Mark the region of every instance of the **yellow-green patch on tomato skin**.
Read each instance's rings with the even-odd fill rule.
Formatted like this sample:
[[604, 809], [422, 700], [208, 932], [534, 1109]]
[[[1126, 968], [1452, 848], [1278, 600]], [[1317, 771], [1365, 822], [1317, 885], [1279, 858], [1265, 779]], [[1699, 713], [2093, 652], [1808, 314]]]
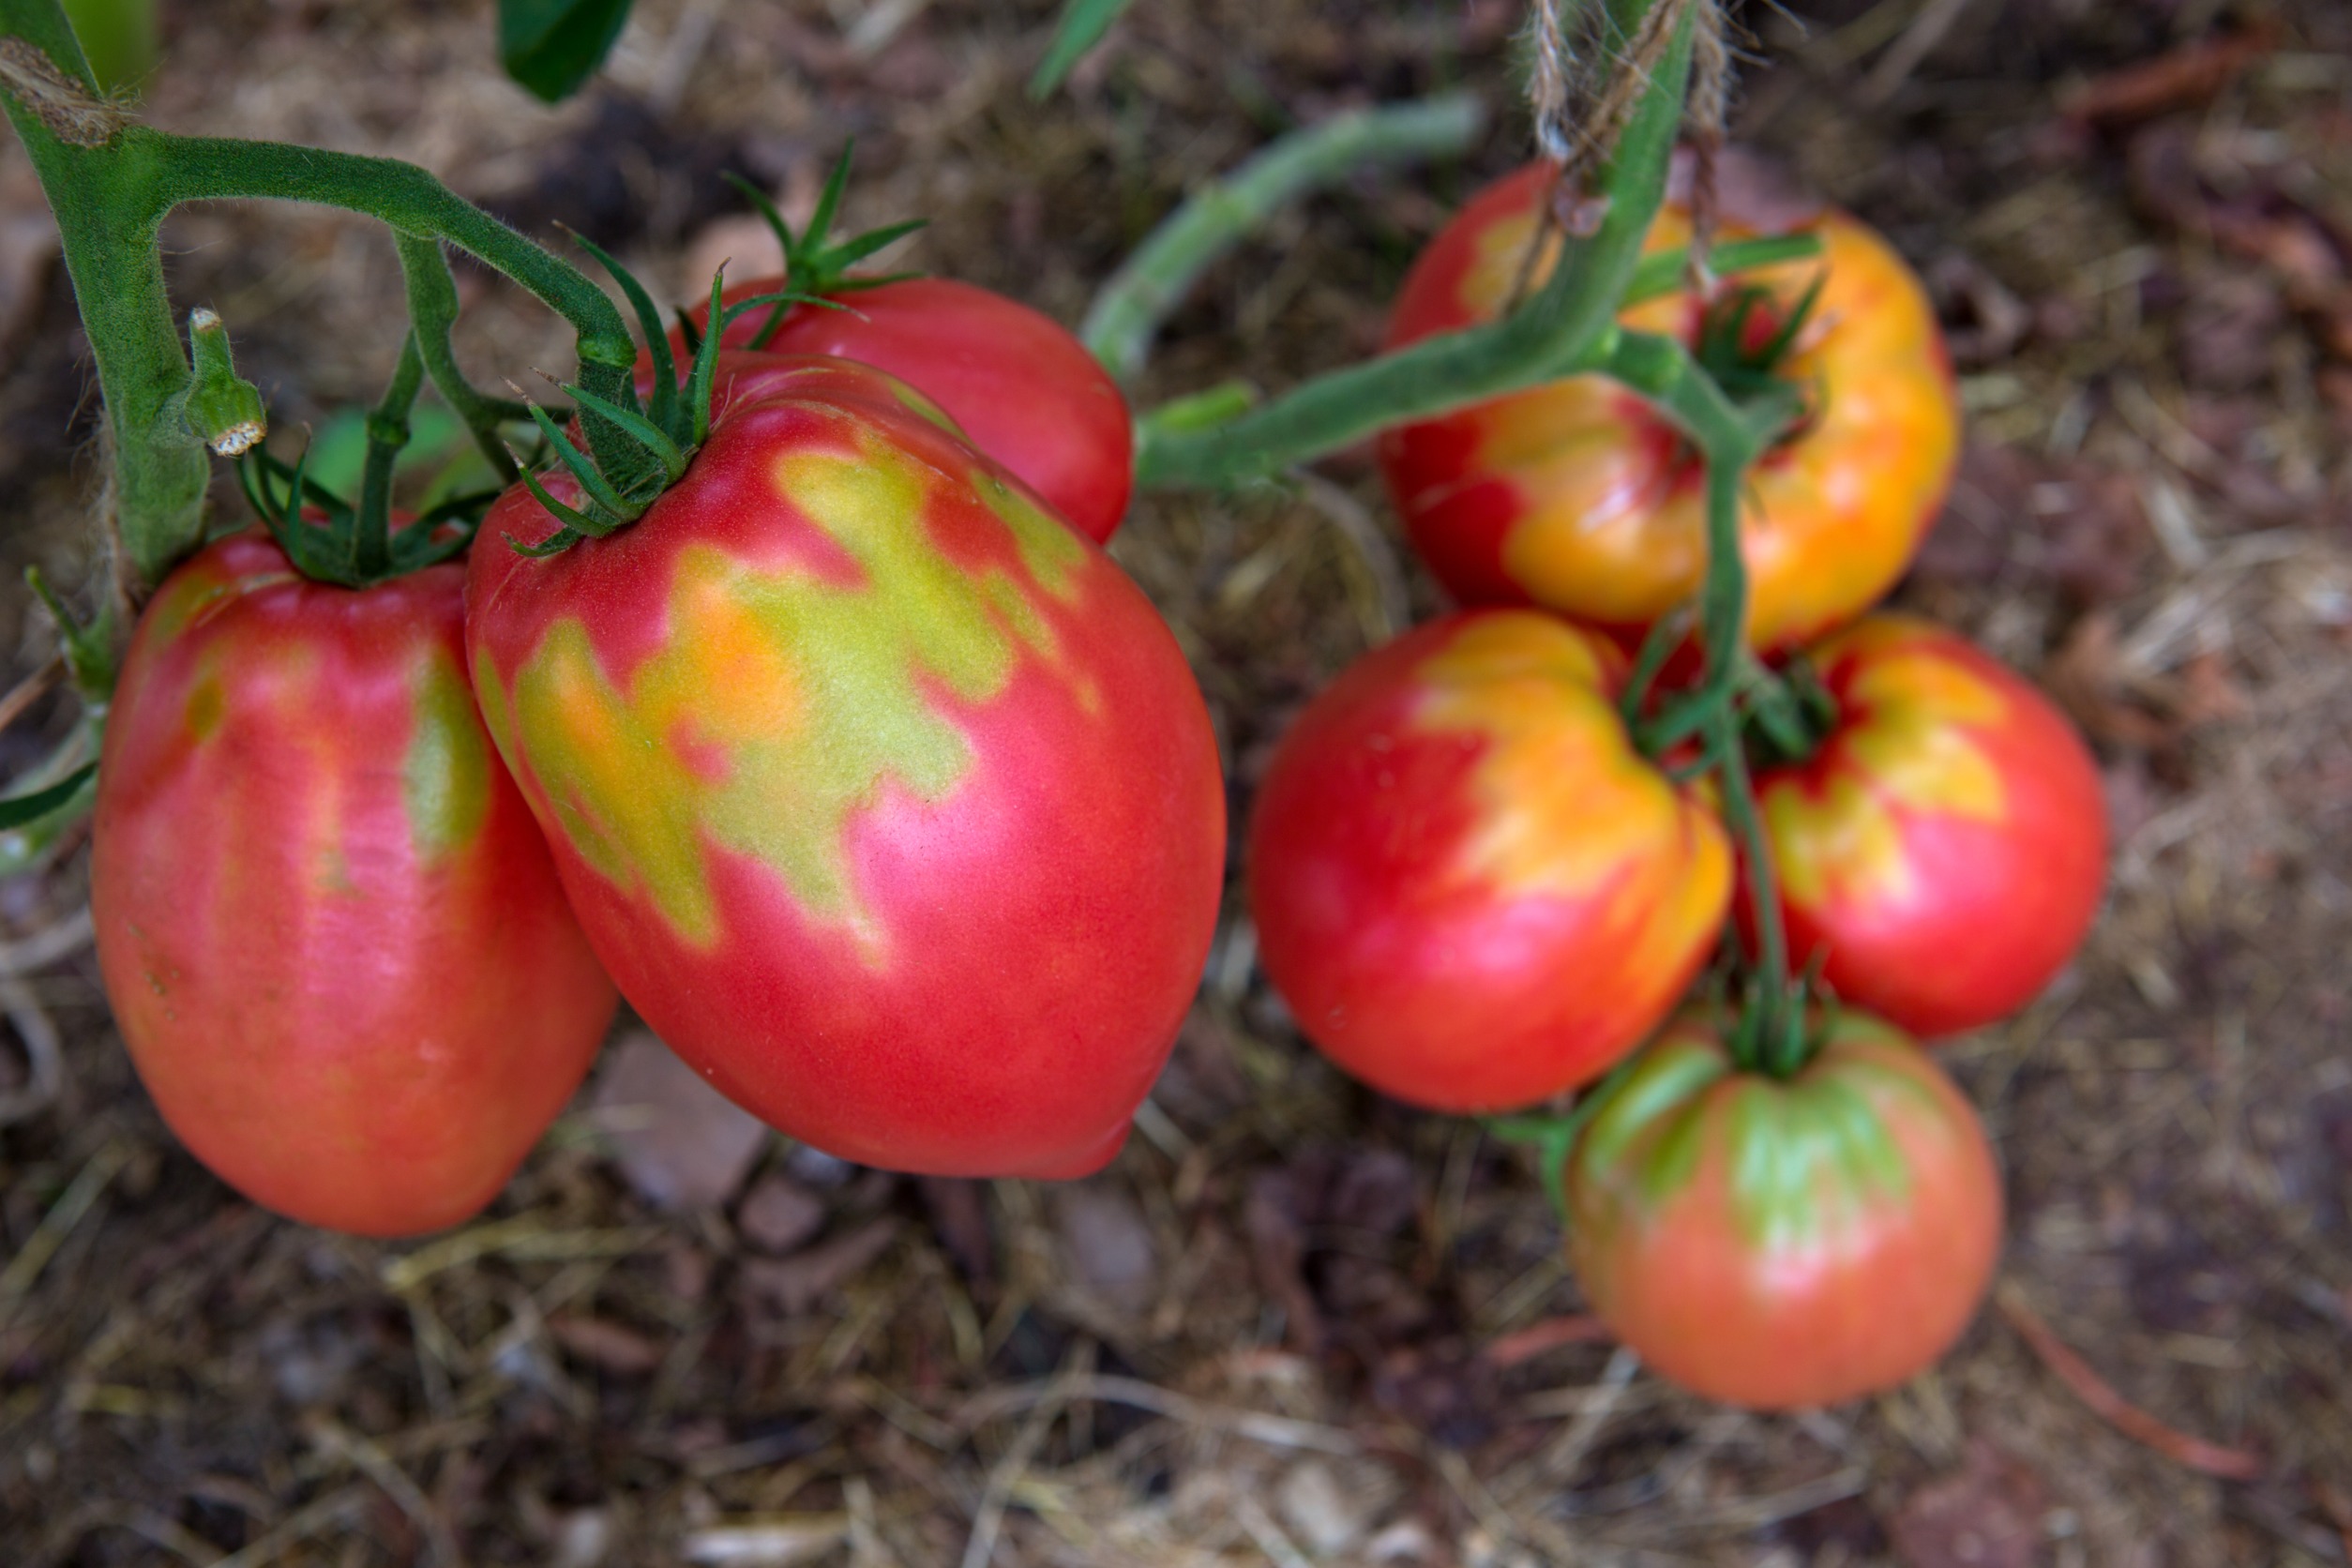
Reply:
[[421, 657], [416, 676], [415, 730], [402, 765], [406, 803], [419, 852], [429, 859], [459, 853], [477, 838], [490, 814], [492, 766], [490, 747], [459, 657], [437, 649]]
[[164, 1119], [199, 1159], [252, 1200], [307, 1223], [374, 1236], [418, 1233], [463, 1221], [489, 1202], [580, 1082], [617, 1001], [565, 903], [542, 836], [485, 737], [462, 674], [462, 568], [437, 566], [360, 593], [303, 580], [270, 539], [250, 532], [215, 543], [169, 580], [132, 639], [109, 718], [97, 800], [91, 903], [105, 988], [136, 1068]]
[[1761, 1410], [1825, 1405], [1892, 1386], [1929, 1365], [1966, 1327], [1991, 1279], [2001, 1232], [1998, 1174], [1974, 1109], [1914, 1041], [1887, 1023], [1847, 1010], [1819, 1018], [1819, 1050], [1786, 1081], [1735, 1065], [1717, 1016], [1696, 1009], [1676, 1019], [1607, 1085], [1567, 1165], [1570, 1255], [1596, 1311], [1660, 1374], [1709, 1397]]
[[[861, 1163], [957, 1175], [1077, 1175], [1108, 1159], [1172, 1039], [1204, 957], [1221, 878], [1223, 796], [1204, 706], [1165, 626], [1115, 565], [877, 372], [841, 361], [732, 354], [722, 357], [720, 411], [686, 477], [629, 528], [540, 561], [478, 552], [468, 589], [471, 669], [490, 730], [543, 822], [590, 937], [640, 1014], [720, 1089], [789, 1133]], [[502, 500], [485, 532], [543, 538], [553, 521], [520, 490]]]

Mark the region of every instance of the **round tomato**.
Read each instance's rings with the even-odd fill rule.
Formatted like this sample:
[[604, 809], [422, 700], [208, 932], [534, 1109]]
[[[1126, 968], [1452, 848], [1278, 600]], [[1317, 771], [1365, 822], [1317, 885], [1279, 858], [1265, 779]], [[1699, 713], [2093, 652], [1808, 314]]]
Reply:
[[1179, 649], [1147, 599], [1111, 562], [923, 411], [927, 401], [882, 372], [842, 360], [729, 354], [711, 432], [684, 477], [626, 529], [535, 560], [495, 543], [546, 539], [556, 521], [520, 487], [493, 507], [471, 561], [467, 624], [474, 682], [490, 730], [548, 832], [565, 886], [597, 952], [649, 1026], [730, 1097], [797, 1138], [860, 1163], [939, 1175], [1076, 1177], [1108, 1162], [1163, 1063], [1201, 973], [1223, 882], [1224, 797], [1208, 713]]
[[1634, 750], [1613, 702], [1624, 658], [1604, 637], [1535, 611], [1492, 611], [1455, 615], [1419, 628], [1354, 664], [1301, 716], [1280, 745], [1258, 798], [1250, 848], [1250, 897], [1265, 968], [1308, 1036], [1340, 1066], [1389, 1094], [1434, 1109], [1481, 1112], [1526, 1106], [1599, 1076], [1660, 1021], [1714, 945], [1730, 887], [1730, 852], [1719, 823]]
[[1593, 1309], [1659, 1374], [1708, 1398], [1774, 1410], [1829, 1404], [1897, 1385], [1935, 1362], [1966, 1328], [1991, 1280], [2001, 1236], [2000, 1180], [1974, 1108], [1915, 1043], [1885, 1022], [1845, 1011], [1824, 1020], [1818, 1052], [1787, 1080], [1737, 1068], [1715, 1021], [1694, 1012], [1676, 1019], [1606, 1087], [1566, 1165], [1569, 1255]]
[[1870, 616], [1811, 652], [1819, 677], [1840, 710], [1835, 729], [1809, 761], [1760, 771], [1756, 787], [1795, 963], [1819, 958], [1822, 978], [1837, 996], [1924, 1037], [1978, 1028], [2017, 1010], [2042, 989], [2074, 954], [2094, 918], [2103, 887], [2107, 832], [2102, 785], [2093, 761], [2068, 721], [2028, 683], [1957, 635], [1912, 617], [1883, 613]]
[[[1133, 485], [1133, 430], [1129, 409], [1116, 384], [1076, 337], [1045, 314], [991, 291], [950, 279], [916, 278], [840, 293], [836, 309], [808, 305], [791, 307], [779, 329], [761, 342], [773, 312], [755, 309], [727, 328], [721, 341], [729, 347], [847, 358], [888, 371], [937, 402], [980, 449], [1034, 490], [1064, 520], [1099, 544], [1108, 539], [1125, 515]], [[788, 280], [772, 276], [728, 289], [725, 303], [784, 290]], [[707, 324], [708, 302], [689, 311], [699, 327]]]
[[[1832, 211], [1819, 216], [1820, 258], [1741, 274], [1736, 282], [1764, 288], [1772, 301], [1751, 323], [1760, 328], [1791, 311], [1817, 278], [1822, 288], [1780, 371], [1813, 396], [1810, 421], [1752, 470], [1742, 519], [1743, 551], [1751, 570], [1750, 637], [1758, 647], [1780, 648], [1843, 624], [1880, 597], [1903, 572], [1940, 506], [1957, 457], [1959, 419], [1953, 382], [1935, 315], [1917, 278], [1879, 236], [1849, 217]], [[1534, 603], [1625, 634], [1637, 631], [1697, 592], [1705, 565], [1703, 467], [1673, 427], [1642, 400], [1602, 375], [1576, 376], [1385, 432], [1378, 448], [1388, 488], [1424, 560], [1464, 603]], [[1391, 319], [1391, 347], [1494, 318], [1510, 299], [1551, 174], [1539, 163], [1479, 194], [1415, 262]], [[1696, 341], [1705, 312], [1696, 295], [1681, 292], [1625, 310], [1623, 325]], [[1662, 209], [1646, 242], [1652, 251], [1687, 243], [1688, 212], [1672, 204]], [[1754, 234], [1732, 209], [1719, 230], [1726, 241]]]
[[138, 1072], [167, 1123], [202, 1162], [254, 1201], [306, 1223], [370, 1235], [410, 1234], [459, 1223], [487, 1204], [580, 1083], [615, 1007], [615, 995], [566, 905], [541, 834], [492, 750], [465, 682], [461, 566], [442, 565], [359, 592], [305, 580], [268, 537], [246, 532], [211, 546], [167, 580], [137, 626], [108, 719], [97, 802], [92, 905], [105, 988]]

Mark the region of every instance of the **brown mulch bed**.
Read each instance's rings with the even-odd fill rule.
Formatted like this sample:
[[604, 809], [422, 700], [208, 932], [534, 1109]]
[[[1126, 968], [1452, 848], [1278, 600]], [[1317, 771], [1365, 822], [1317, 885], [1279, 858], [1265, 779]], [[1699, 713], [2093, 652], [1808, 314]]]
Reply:
[[[1737, 128], [1886, 231], [1930, 278], [1953, 335], [1972, 436], [1952, 505], [1902, 598], [1967, 629], [2057, 693], [2097, 742], [2117, 831], [2110, 905], [2080, 962], [2026, 1015], [1946, 1050], [1995, 1134], [2011, 1196], [2003, 1294], [1942, 1366], [1884, 1398], [1797, 1418], [1742, 1416], [1679, 1395], [1591, 1330], [1525, 1154], [1354, 1088], [1304, 1049], [1257, 970], [1238, 897], [1153, 1110], [1108, 1173], [1070, 1186], [902, 1180], [750, 1137], [735, 1151], [611, 1113], [618, 1098], [691, 1115], [626, 1028], [601, 1072], [636, 1066], [628, 1093], [594, 1083], [483, 1221], [446, 1237], [385, 1246], [292, 1227], [243, 1204], [177, 1149], [131, 1077], [77, 931], [82, 857], [0, 884], [0, 1003], [14, 1022], [0, 1091], [23, 1090], [53, 1034], [60, 1083], [0, 1133], [0, 1560], [21, 1564], [1123, 1564], [1906, 1563], [1910, 1568], [2352, 1563], [2352, 10], [2338, 0], [1821, 0], [1792, 20], [1759, 8]], [[1500, 122], [1467, 163], [1352, 183], [1288, 215], [1214, 272], [1168, 329], [1145, 399], [1244, 375], [1271, 387], [1370, 351], [1403, 266], [1459, 198], [1523, 155], [1509, 4], [1349, 0], [1146, 0], [1042, 109], [1021, 94], [1052, 12], [1045, 3], [646, 0], [605, 83], [550, 112], [496, 75], [483, 5], [181, 0], [147, 112], [157, 123], [412, 157], [536, 234], [569, 223], [684, 296], [719, 258], [761, 259], [718, 172], [741, 169], [804, 210], [845, 136], [859, 139], [852, 219], [932, 219], [893, 260], [1003, 289], [1075, 323], [1093, 287], [1187, 188], [1287, 128], [1350, 105], [1472, 85]], [[1288, 716], [1388, 626], [1381, 565], [1406, 572], [1416, 614], [1440, 602], [1399, 544], [1364, 452], [1302, 490], [1145, 498], [1114, 549], [1175, 625], [1216, 713], [1240, 812]], [[206, 207], [169, 227], [175, 297], [219, 308], [285, 426], [372, 398], [400, 332], [392, 249], [369, 224], [288, 207]], [[39, 244], [12, 142], [0, 156], [0, 582], [32, 564], [79, 583], [92, 415], [66, 280]], [[464, 347], [488, 380], [568, 364], [561, 327], [475, 273]], [[49, 658], [46, 623], [14, 589], [0, 611], [11, 678]], [[64, 718], [51, 698], [0, 737], [0, 765], [22, 766]]]

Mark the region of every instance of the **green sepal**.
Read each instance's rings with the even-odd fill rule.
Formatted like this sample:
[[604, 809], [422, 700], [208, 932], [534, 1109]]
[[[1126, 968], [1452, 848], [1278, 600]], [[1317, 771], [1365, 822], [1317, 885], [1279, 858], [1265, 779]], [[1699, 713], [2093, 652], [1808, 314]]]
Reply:
[[562, 552], [590, 536], [567, 525], [536, 545], [525, 544], [510, 534], [505, 536], [506, 544], [517, 554], [535, 559], [547, 558]]
[[[599, 508], [613, 520], [613, 526], [634, 520], [642, 513], [642, 506], [632, 506], [597, 469], [593, 461], [568, 440], [545, 410], [534, 405], [530, 414], [552, 455], [573, 475], [588, 496], [593, 508]], [[535, 485], [532, 488], [535, 495], [541, 493]]]
[[[774, 232], [785, 255], [787, 276], [795, 289], [819, 296], [859, 288], [869, 288], [920, 275], [901, 272], [883, 279], [848, 279], [848, 268], [927, 224], [927, 219], [910, 219], [867, 231], [828, 247], [826, 242], [846, 189], [854, 151], [854, 139], [846, 142], [807, 224], [796, 233], [771, 199], [753, 183], [731, 173], [723, 176], [749, 201]], [[789, 311], [779, 304], [772, 320], [757, 334], [749, 347], [763, 349], [780, 328]]]
[[215, 311], [201, 307], [189, 312], [188, 325], [193, 378], [177, 401], [191, 434], [218, 456], [239, 457], [264, 439], [267, 428], [266, 410], [259, 389], [236, 374], [227, 330]]
[[[653, 395], [647, 411], [654, 424], [666, 432], [677, 431], [677, 385], [675, 362], [656, 304], [639, 279], [599, 246], [575, 232], [572, 240], [595, 258], [621, 288], [637, 317], [655, 369]], [[610, 402], [601, 404], [597, 412], [607, 412]], [[671, 473], [672, 483], [678, 475]]]
[[[726, 321], [722, 309], [724, 266], [713, 273], [708, 319], [713, 328], [698, 341], [685, 402], [692, 421], [691, 438], [697, 448], [708, 438], [716, 359], [722, 344]], [[687, 320], [682, 310], [681, 321]]]
[[[355, 590], [366, 585], [354, 568], [354, 519], [350, 505], [305, 477], [309, 449], [307, 444], [290, 468], [258, 446], [249, 453], [243, 466], [251, 466], [259, 482], [246, 482], [246, 493], [282, 551], [304, 577]], [[313, 524], [302, 516], [306, 499], [315, 502], [324, 515], [324, 524]], [[273, 476], [284, 479], [286, 498], [281, 504], [269, 489]]]
[[[671, 435], [644, 415], [629, 410], [575, 384], [565, 384], [559, 388], [583, 408], [599, 415], [644, 444], [661, 462], [669, 483], [674, 484], [683, 476], [687, 465], [687, 454]], [[672, 386], [670, 399], [674, 407], [675, 390]]]
[[598, 519], [590, 512], [576, 508], [554, 498], [531, 470], [525, 470], [521, 478], [529, 492], [548, 512], [565, 525], [564, 531], [585, 536], [603, 537], [615, 531], [620, 523]]

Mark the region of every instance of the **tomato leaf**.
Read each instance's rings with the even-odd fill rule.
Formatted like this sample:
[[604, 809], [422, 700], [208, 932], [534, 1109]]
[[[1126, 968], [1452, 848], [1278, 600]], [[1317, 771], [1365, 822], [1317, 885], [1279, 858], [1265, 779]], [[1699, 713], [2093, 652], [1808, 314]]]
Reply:
[[1133, 0], [1068, 0], [1057, 23], [1053, 38], [1029, 86], [1030, 98], [1039, 102], [1050, 95], [1062, 83], [1081, 57], [1102, 38]]
[[502, 62], [511, 78], [546, 102], [557, 102], [579, 90], [606, 60], [630, 13], [632, 0], [499, 0], [499, 33]]
[[91, 782], [97, 773], [97, 762], [83, 765], [54, 784], [39, 790], [0, 801], [0, 831], [13, 829], [37, 821], [68, 805]]

